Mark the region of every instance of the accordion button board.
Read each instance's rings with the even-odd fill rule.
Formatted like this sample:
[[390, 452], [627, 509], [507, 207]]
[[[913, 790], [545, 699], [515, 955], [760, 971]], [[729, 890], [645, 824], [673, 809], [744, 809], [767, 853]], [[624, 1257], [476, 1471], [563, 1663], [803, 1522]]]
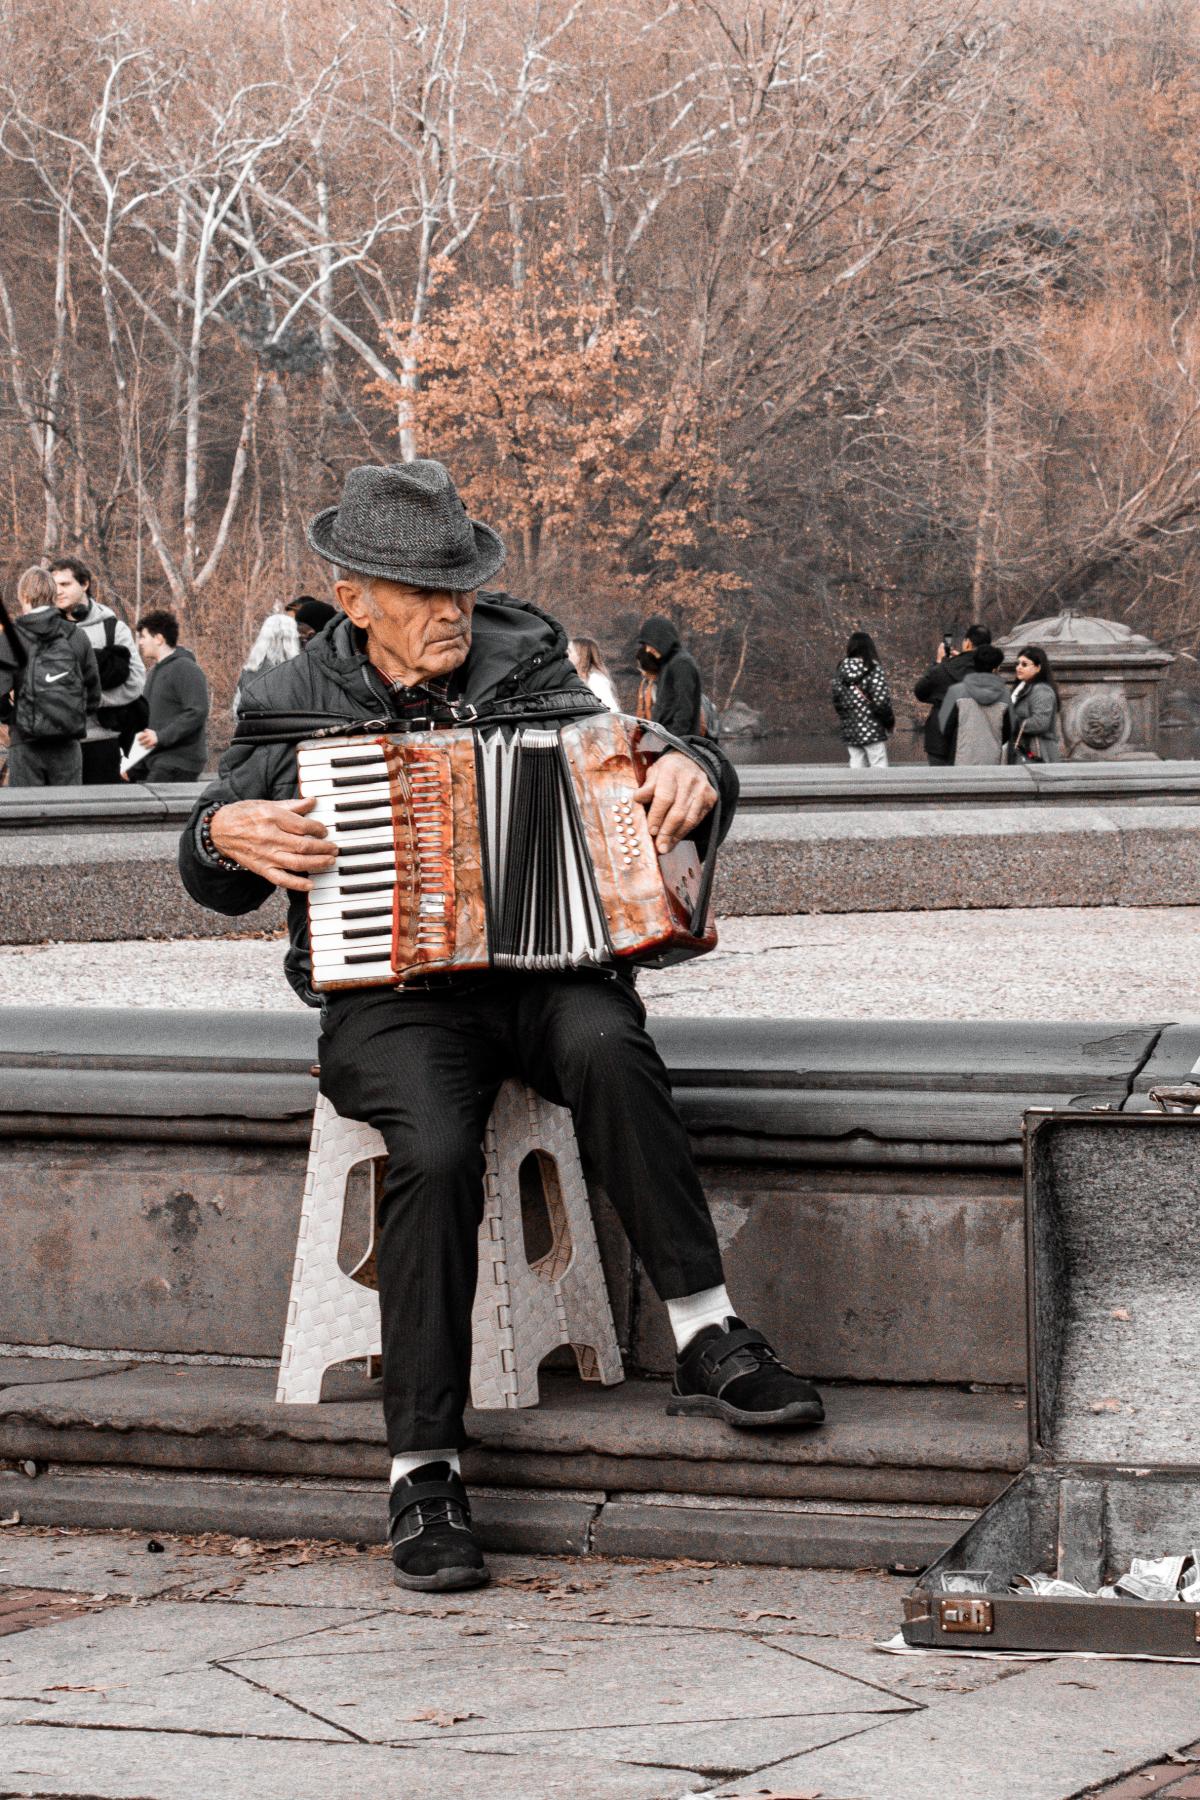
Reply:
[[398, 984], [426, 973], [483, 970], [558, 971], [630, 960], [660, 964], [703, 953], [717, 942], [711, 919], [694, 935], [691, 923], [701, 876], [693, 845], [682, 844], [666, 857], [657, 856], [642, 806], [633, 799], [648, 766], [636, 723], [605, 712], [557, 727], [459, 727], [373, 738], [314, 741], [298, 746], [299, 787], [339, 850], [335, 868], [315, 877], [308, 905], [315, 990]]

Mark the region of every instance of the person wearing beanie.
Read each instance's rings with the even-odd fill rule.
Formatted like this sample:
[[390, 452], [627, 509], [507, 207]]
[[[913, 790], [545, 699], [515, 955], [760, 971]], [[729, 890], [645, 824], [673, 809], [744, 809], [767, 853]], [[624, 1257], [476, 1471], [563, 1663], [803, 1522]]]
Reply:
[[322, 632], [329, 623], [339, 616], [337, 608], [327, 603], [311, 598], [303, 598], [289, 609], [297, 625], [302, 648], [306, 649], [315, 636]]

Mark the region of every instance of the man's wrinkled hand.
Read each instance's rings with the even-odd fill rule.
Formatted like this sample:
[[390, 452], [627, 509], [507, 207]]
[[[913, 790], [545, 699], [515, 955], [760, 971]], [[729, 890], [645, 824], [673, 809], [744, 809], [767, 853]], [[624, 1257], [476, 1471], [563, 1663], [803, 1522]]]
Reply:
[[645, 782], [632, 798], [646, 807], [648, 827], [658, 855], [664, 855], [689, 836], [715, 805], [717, 796], [712, 784], [698, 765], [680, 751], [668, 751], [650, 765]]
[[332, 868], [338, 854], [323, 824], [306, 816], [315, 804], [314, 797], [286, 801], [244, 800], [221, 806], [213, 815], [209, 828], [213, 846], [223, 856], [283, 888], [301, 892], [312, 891], [312, 876]]

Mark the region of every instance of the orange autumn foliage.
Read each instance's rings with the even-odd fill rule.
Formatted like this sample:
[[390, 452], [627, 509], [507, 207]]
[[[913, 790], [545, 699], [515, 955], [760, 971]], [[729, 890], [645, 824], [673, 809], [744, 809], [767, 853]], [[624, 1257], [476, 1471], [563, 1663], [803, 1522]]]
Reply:
[[[723, 622], [748, 586], [740, 574], [722, 565], [722, 551], [750, 529], [738, 509], [739, 487], [723, 463], [717, 438], [698, 415], [668, 454], [658, 444], [661, 397], [644, 328], [573, 289], [567, 254], [554, 250], [530, 266], [521, 286], [446, 282], [414, 347], [420, 386], [410, 395], [397, 384], [372, 384], [416, 430], [419, 449], [450, 464], [471, 511], [498, 524], [509, 546], [509, 575], [523, 592], [551, 600], [569, 586], [649, 610], [680, 606], [701, 629]], [[390, 326], [394, 355], [413, 343], [405, 325]]]

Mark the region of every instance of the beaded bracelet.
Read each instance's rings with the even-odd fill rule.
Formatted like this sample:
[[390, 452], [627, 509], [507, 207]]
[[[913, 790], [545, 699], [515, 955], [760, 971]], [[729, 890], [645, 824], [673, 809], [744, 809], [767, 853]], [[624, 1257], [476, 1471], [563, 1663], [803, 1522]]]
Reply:
[[235, 861], [226, 857], [216, 848], [211, 835], [211, 822], [220, 805], [213, 804], [202, 813], [198, 822], [198, 835], [201, 852], [210, 863], [227, 872], [241, 872], [241, 865]]

